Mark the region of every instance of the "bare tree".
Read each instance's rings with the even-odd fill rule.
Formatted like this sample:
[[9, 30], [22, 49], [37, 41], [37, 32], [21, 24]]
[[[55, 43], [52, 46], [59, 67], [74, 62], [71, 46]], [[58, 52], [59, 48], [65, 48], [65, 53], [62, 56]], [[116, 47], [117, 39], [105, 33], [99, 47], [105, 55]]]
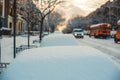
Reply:
[[63, 2], [62, 0], [33, 0], [33, 2], [37, 5], [40, 10], [38, 13], [41, 15], [39, 15], [40, 19], [39, 18], [40, 26], [40, 37], [39, 35], [40, 39], [40, 43], [42, 39], [43, 25], [44, 27], [44, 21], [47, 15], [51, 13], [55, 8], [57, 5]]
[[28, 49], [30, 45], [30, 30], [31, 24], [35, 23], [36, 21], [36, 13], [37, 9], [35, 4], [34, 4], [32, 0], [27, 0], [23, 3], [19, 2], [22, 0], [18, 0], [17, 7], [18, 10], [17, 10], [20, 15], [22, 15], [22, 18], [27, 22], [28, 34]]
[[57, 12], [53, 11], [49, 16], [48, 14], [48, 18], [47, 21], [49, 25], [48, 28], [50, 28], [51, 31], [49, 32], [54, 32], [54, 31], [57, 26], [58, 25], [59, 25], [64, 22], [65, 22], [65, 18], [63, 18], [61, 14]]

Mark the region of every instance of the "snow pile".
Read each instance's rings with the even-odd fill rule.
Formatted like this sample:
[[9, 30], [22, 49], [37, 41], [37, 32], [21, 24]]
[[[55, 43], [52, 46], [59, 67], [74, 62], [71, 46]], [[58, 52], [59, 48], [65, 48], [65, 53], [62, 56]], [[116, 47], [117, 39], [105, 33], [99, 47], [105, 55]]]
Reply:
[[69, 34], [54, 34], [56, 33], [52, 34], [43, 38], [41, 45], [42, 47], [51, 46], [67, 46], [78, 45], [79, 44], [77, 40], [75, 39], [73, 35]]
[[5, 72], [3, 72], [0, 76], [0, 80], [120, 80], [120, 71], [109, 59], [109, 58], [99, 51], [93, 48], [86, 46], [55, 46], [51, 47], [47, 47], [32, 49], [24, 51], [17, 57], [15, 61], [12, 62]]

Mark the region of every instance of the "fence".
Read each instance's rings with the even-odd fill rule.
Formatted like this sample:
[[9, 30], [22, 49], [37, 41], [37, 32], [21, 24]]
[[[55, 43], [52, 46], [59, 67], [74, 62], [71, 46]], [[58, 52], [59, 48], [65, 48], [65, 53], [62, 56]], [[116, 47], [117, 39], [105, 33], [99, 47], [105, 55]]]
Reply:
[[30, 45], [28, 48], [28, 45], [21, 45], [17, 47], [16, 48], [16, 53], [20, 52], [24, 50], [33, 48], [37, 48], [37, 46], [35, 45]]

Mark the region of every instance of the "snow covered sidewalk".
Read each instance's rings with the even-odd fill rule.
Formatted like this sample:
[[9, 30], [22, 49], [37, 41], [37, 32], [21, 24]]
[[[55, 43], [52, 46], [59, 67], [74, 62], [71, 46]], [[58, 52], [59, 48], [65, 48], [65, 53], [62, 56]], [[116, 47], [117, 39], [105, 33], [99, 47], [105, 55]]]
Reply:
[[17, 57], [10, 65], [0, 76], [0, 80], [120, 80], [120, 70], [112, 61], [109, 57], [98, 50], [90, 47], [89, 46], [81, 45], [77, 44], [77, 42], [75, 38], [71, 35], [57, 34], [51, 34], [51, 35], [44, 37], [40, 48], [35, 48], [26, 50], [20, 53]]
[[52, 34], [48, 36], [43, 38], [41, 45], [41, 47], [55, 46], [73, 46], [77, 45], [78, 46], [79, 45], [78, 41], [74, 38], [74, 36], [70, 34]]

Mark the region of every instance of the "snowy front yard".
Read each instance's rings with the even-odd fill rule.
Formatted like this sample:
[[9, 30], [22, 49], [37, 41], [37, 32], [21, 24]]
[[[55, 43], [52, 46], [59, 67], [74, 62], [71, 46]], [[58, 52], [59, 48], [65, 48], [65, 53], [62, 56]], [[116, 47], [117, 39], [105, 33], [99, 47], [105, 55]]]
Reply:
[[[13, 37], [3, 37], [1, 40], [1, 53], [2, 59], [1, 57], [1, 62], [11, 62], [13, 59]], [[21, 45], [27, 45], [27, 41], [28, 41], [27, 37], [17, 36], [16, 39], [16, 47], [20, 46]], [[33, 40], [38, 39], [40, 38], [37, 36], [31, 36], [30, 39], [30, 45], [33, 45], [32, 41], [33, 43]]]

